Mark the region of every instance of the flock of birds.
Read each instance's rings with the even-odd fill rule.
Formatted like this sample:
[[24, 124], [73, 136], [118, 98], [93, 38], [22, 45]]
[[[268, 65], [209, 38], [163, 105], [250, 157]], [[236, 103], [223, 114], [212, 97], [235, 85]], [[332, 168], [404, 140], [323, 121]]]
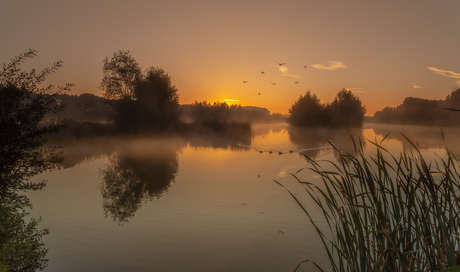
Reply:
[[[281, 63], [277, 61], [275, 62], [280, 66], [286, 65], [284, 64], [286, 63]], [[248, 81], [243, 79], [242, 83], [243, 82], [244, 83], [248, 83]], [[270, 84], [274, 85], [278, 85], [274, 82], [270, 82]], [[265, 75], [265, 72], [264, 71], [260, 71], [262, 72], [260, 73]], [[294, 81], [294, 84], [298, 84], [300, 83], [296, 81], [295, 83]], [[304, 68], [307, 68], [307, 65], [305, 65]], [[257, 94], [260, 95], [260, 93]]]
[[310, 148], [299, 150], [280, 151], [276, 150], [260, 150], [252, 146], [249, 146], [240, 144], [238, 145], [242, 147], [254, 149], [256, 151], [261, 154], [264, 153], [270, 153], [268, 154], [278, 153], [280, 156], [284, 154], [302, 153], [304, 152], [314, 150], [324, 149], [331, 148], [328, 146], [322, 146], [311, 148]]

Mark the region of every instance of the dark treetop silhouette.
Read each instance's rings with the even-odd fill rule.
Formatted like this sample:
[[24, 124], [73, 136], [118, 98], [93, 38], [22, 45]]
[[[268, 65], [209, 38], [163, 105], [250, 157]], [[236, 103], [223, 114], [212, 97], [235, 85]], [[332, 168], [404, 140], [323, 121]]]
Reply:
[[326, 104], [322, 104], [315, 94], [313, 94], [309, 91], [303, 96], [302, 96], [294, 103], [289, 111], [290, 115], [288, 122], [290, 125], [304, 127], [348, 127], [355, 128], [362, 126], [366, 110], [359, 98], [353, 94], [350, 90], [342, 89], [337, 94], [333, 102]]
[[104, 92], [106, 98], [111, 100], [110, 104], [113, 110], [113, 117], [114, 125], [121, 131], [125, 133], [143, 133], [163, 131], [172, 129], [179, 123], [180, 117], [177, 90], [171, 82], [170, 76], [161, 68], [155, 67], [151, 67], [142, 72], [141, 68], [128, 51], [121, 50], [114, 53], [111, 59], [106, 58], [103, 63], [103, 78], [100, 87]]

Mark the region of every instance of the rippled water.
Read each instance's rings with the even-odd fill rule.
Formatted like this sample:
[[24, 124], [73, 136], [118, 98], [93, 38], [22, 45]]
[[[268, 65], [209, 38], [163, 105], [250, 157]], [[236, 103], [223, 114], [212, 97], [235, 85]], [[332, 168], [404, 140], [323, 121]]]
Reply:
[[[136, 139], [126, 140], [112, 139], [68, 144], [65, 149], [67, 161], [60, 169], [38, 175], [34, 180], [48, 179], [48, 186], [41, 191], [28, 193], [34, 206], [31, 216], [42, 217], [41, 227], [48, 227], [51, 233], [44, 238], [50, 262], [46, 271], [291, 271], [304, 259], [313, 260], [327, 271], [329, 266], [321, 243], [311, 224], [289, 194], [272, 180], [279, 181], [299, 197], [320, 227], [325, 227], [321, 215], [304, 190], [290, 174], [309, 165], [300, 152], [319, 160], [336, 160], [336, 155], [330, 143], [342, 152], [353, 152], [353, 144], [350, 137], [380, 141], [386, 133], [391, 132], [382, 145], [395, 154], [411, 146], [401, 133], [418, 143], [424, 155], [430, 160], [444, 154], [444, 142], [439, 128], [365, 124], [364, 129], [354, 130], [293, 129], [284, 124], [253, 125], [253, 133], [240, 143], [224, 138], [192, 139]], [[460, 130], [455, 128], [443, 130], [448, 145], [457, 155]], [[310, 171], [303, 170], [297, 174], [300, 179], [312, 182], [321, 181]], [[315, 271], [311, 264], [305, 263], [298, 271]], [[375, 148], [364, 140], [366, 152], [372, 153]]]

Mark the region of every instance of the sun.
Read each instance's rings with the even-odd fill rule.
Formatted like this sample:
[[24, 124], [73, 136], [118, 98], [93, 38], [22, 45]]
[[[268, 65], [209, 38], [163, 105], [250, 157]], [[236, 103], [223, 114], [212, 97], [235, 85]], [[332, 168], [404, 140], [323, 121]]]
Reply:
[[227, 103], [229, 106], [237, 104], [241, 104], [238, 102], [241, 100], [231, 99], [223, 99], [225, 103]]

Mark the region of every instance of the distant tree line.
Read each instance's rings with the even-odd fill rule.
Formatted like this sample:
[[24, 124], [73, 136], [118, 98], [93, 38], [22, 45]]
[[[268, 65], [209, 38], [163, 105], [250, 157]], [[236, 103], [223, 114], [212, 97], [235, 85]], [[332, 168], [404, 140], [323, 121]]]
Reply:
[[300, 127], [346, 127], [353, 128], [362, 127], [364, 116], [366, 110], [359, 98], [353, 94], [350, 90], [342, 89], [337, 94], [332, 103], [321, 103], [317, 96], [309, 91], [303, 96], [302, 96], [294, 103], [289, 111], [290, 116], [287, 120], [290, 125]]
[[197, 102], [183, 107], [184, 118], [196, 123], [217, 122], [238, 122], [249, 123], [280, 122], [284, 121], [284, 116], [278, 113], [270, 114], [270, 111], [265, 108], [256, 107], [252, 106], [230, 105], [224, 102], [213, 102], [212, 104], [205, 101]]
[[89, 93], [85, 93], [80, 95], [76, 95], [62, 94], [57, 96], [60, 105], [63, 106], [63, 110], [54, 114], [47, 116], [54, 118], [58, 117], [75, 119], [76, 121], [80, 121], [105, 122], [109, 120], [110, 116], [110, 110], [107, 99]]
[[382, 110], [375, 113], [371, 121], [381, 123], [403, 124], [418, 125], [456, 126], [460, 126], [460, 112], [448, 110], [449, 109], [460, 109], [460, 88], [445, 97], [447, 98], [443, 100], [433, 100], [411, 97], [406, 97], [401, 105], [394, 107], [387, 107]]

